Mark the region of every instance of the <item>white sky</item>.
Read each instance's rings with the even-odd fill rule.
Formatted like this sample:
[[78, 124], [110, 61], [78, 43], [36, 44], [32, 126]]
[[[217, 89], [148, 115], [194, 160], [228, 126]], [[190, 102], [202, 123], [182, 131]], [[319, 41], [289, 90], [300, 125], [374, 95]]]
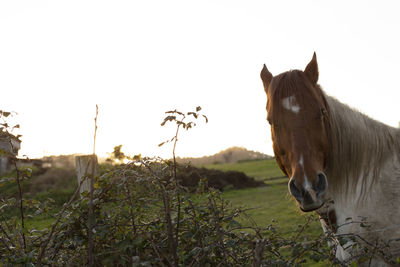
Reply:
[[92, 153], [95, 104], [99, 104], [98, 133], [96, 150], [100, 156], [112, 151], [115, 145], [123, 144], [123, 151], [129, 154], [160, 155], [168, 158], [171, 154], [171, 145], [158, 149], [157, 144], [173, 136], [174, 129], [172, 125], [162, 128], [160, 124], [167, 110], [176, 109], [189, 112], [199, 104], [210, 120], [209, 124], [200, 123], [198, 127], [181, 135], [177, 150], [178, 156], [198, 156], [215, 153], [233, 145], [272, 154], [272, 150], [265, 108], [266, 98], [258, 75], [264, 62], [274, 75], [290, 69], [304, 69], [316, 50], [320, 69], [320, 83], [327, 93], [375, 118], [395, 127], [400, 119], [399, 91], [400, 53], [399, 26], [400, 28], [399, 1], [248, 1], [218, 0], [68, 1], [0, 1], [0, 87], [2, 98], [0, 109], [19, 112], [16, 119], [21, 125], [23, 140], [21, 153], [33, 157], [55, 154]]

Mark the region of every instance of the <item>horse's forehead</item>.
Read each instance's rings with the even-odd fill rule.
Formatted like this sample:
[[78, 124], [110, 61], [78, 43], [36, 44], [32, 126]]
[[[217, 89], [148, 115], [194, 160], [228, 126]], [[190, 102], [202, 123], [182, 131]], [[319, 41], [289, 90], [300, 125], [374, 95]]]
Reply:
[[[271, 99], [271, 103], [269, 111], [282, 119], [287, 119], [292, 118], [296, 120], [305, 120], [310, 121], [310, 116], [315, 116], [316, 111], [317, 112], [324, 106], [323, 101], [320, 96], [319, 96], [313, 92], [304, 93], [294, 92], [289, 93], [291, 94], [280, 95], [279, 97], [275, 97]], [[301, 114], [303, 116], [297, 116]]]
[[280, 101], [280, 105], [281, 104], [283, 108], [296, 114], [300, 112], [301, 108], [300, 103], [298, 103], [298, 102], [295, 95], [290, 95], [292, 96], [285, 97]]

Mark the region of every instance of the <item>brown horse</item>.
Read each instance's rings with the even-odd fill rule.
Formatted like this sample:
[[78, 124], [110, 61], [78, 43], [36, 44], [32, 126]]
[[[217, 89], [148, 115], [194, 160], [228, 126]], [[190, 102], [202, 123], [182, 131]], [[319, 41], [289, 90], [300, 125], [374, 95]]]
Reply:
[[294, 197], [302, 211], [315, 211], [319, 214], [324, 230], [333, 233], [335, 237], [336, 256], [342, 263], [348, 263], [358, 259], [362, 251], [368, 250], [373, 252], [368, 263], [374, 266], [389, 266], [396, 263], [392, 260], [400, 256], [400, 209], [400, 131], [372, 119], [325, 94], [317, 83], [319, 74], [317, 61], [315, 53], [304, 71], [293, 70], [274, 76], [270, 73], [265, 65], [260, 73], [267, 96], [267, 119], [271, 126], [271, 133], [276, 161], [283, 172], [289, 176], [289, 192]]

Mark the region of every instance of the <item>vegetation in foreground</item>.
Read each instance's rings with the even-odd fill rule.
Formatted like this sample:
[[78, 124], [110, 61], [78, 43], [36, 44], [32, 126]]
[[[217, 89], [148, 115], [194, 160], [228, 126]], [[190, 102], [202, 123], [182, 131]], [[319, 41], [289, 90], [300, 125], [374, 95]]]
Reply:
[[[190, 193], [174, 181], [173, 163], [144, 160], [132, 164], [114, 167], [96, 179], [96, 189], [94, 193], [94, 217], [96, 222], [93, 228], [94, 258], [96, 266], [123, 266], [127, 265], [148, 266], [213, 266], [221, 263], [225, 266], [244, 266], [253, 264], [267, 266], [275, 265], [280, 266], [300, 264], [312, 259], [319, 260], [327, 258], [329, 254], [323, 239], [311, 239], [306, 233], [307, 223], [304, 230], [283, 236], [274, 224], [259, 228], [247, 215], [245, 210], [232, 206], [222, 197], [220, 192], [206, 187], [206, 179], [202, 181], [196, 192]], [[31, 224], [22, 225], [18, 215], [6, 218], [6, 210], [18, 208], [18, 200], [3, 200], [1, 214], [3, 220], [1, 224], [6, 235], [2, 236], [2, 242], [0, 249], [3, 264], [60, 265], [77, 266], [86, 265], [88, 257], [88, 215], [89, 193], [79, 197], [76, 192], [68, 203], [60, 210], [54, 210], [51, 199], [43, 202], [35, 201], [30, 205], [28, 199], [24, 200], [26, 216], [38, 218], [44, 214], [54, 214], [53, 221], [49, 227], [40, 230]]]
[[[54, 199], [45, 196], [35, 197], [23, 194], [33, 170], [16, 168], [16, 175], [1, 179], [0, 185], [12, 194], [2, 194], [0, 201], [0, 263], [7, 266], [15, 265], [34, 266], [127, 266], [300, 266], [315, 263], [324, 263], [339, 264], [333, 257], [334, 252], [327, 247], [327, 241], [330, 237], [318, 236], [310, 229], [316, 218], [312, 216], [297, 217], [305, 220], [295, 228], [282, 232], [279, 222], [257, 224], [256, 214], [266, 215], [253, 207], [239, 207], [230, 203], [227, 199], [242, 206], [247, 198], [249, 205], [264, 203], [263, 208], [282, 209], [287, 206], [289, 213], [292, 206], [278, 197], [282, 185], [274, 183], [267, 187], [222, 192], [208, 187], [206, 177], [202, 178], [195, 191], [189, 190], [181, 185], [177, 175], [178, 166], [174, 156], [174, 161], [165, 161], [157, 159], [142, 159], [138, 157], [128, 165], [107, 166], [99, 176], [88, 175], [84, 178], [94, 181], [94, 189], [79, 195], [79, 190], [82, 182], [77, 186], [67, 202], [60, 207]], [[182, 121], [187, 116], [199, 116], [196, 112], [183, 113], [175, 111], [168, 112], [169, 116], [162, 122], [175, 121], [178, 126], [177, 135], [171, 140], [175, 148], [179, 127], [190, 128], [192, 124]], [[39, 227], [34, 223], [41, 219], [47, 227]], [[265, 189], [271, 202], [267, 204], [264, 197]], [[255, 168], [254, 172], [262, 179], [261, 171]], [[176, 114], [184, 116], [182, 120], [177, 119]], [[286, 222], [289, 214], [285, 214]]]

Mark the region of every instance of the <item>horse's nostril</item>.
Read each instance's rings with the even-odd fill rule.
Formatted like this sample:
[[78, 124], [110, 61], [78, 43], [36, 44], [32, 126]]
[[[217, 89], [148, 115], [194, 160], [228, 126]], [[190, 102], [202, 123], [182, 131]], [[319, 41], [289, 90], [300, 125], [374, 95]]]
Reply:
[[320, 173], [317, 176], [317, 182], [315, 186], [315, 189], [317, 193], [321, 193], [325, 191], [327, 187], [327, 179], [325, 175], [326, 174]]
[[292, 178], [289, 182], [289, 190], [292, 195], [297, 199], [301, 199], [303, 198], [302, 194], [302, 190], [298, 188], [296, 184], [295, 179]]

